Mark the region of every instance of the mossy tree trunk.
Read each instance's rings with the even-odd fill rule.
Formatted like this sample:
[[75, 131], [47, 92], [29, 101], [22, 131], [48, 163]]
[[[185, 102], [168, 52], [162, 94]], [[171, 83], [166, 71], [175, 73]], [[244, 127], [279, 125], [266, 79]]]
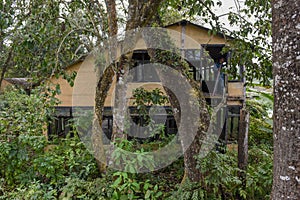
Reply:
[[[133, 65], [131, 61], [133, 50], [137, 41], [137, 36], [132, 41], [132, 35], [128, 35], [131, 30], [143, 27], [150, 24], [149, 23], [158, 10], [161, 0], [152, 0], [145, 2], [134, 0], [129, 0], [128, 12], [128, 19], [126, 23], [126, 35], [123, 43], [121, 52], [126, 52], [117, 59], [117, 50], [120, 46], [118, 44], [116, 35], [118, 34], [116, 4], [115, 0], [106, 0], [105, 2], [108, 10], [109, 18], [108, 25], [109, 23], [109, 33], [110, 37], [115, 39], [110, 40], [109, 49], [109, 54], [110, 64], [107, 69], [105, 69], [98, 82], [96, 90], [95, 102], [95, 111], [99, 127], [102, 128], [102, 119], [104, 104], [109, 89], [112, 83], [114, 75], [116, 75], [117, 84], [116, 85], [115, 96], [114, 109], [118, 111], [113, 114], [114, 120], [112, 138], [113, 142], [117, 138], [126, 138], [126, 136], [123, 132], [124, 124], [116, 124], [115, 122], [125, 123], [124, 117], [126, 114], [126, 95], [127, 85], [122, 83], [123, 78], [128, 74], [129, 70]], [[102, 136], [95, 130], [92, 137], [93, 141], [93, 147], [96, 153], [96, 158], [105, 157], [105, 153], [103, 147]], [[106, 164], [97, 159], [97, 162], [100, 172], [104, 172], [106, 168]]]
[[133, 51], [138, 39], [140, 38], [138, 34], [138, 29], [146, 26], [150, 24], [154, 15], [157, 13], [161, 0], [151, 0], [146, 2], [134, 0], [129, 0], [128, 15], [128, 19], [126, 25], [125, 34], [125, 38], [122, 44], [121, 55], [118, 61], [115, 94], [113, 119], [113, 127], [112, 140], [114, 141], [118, 138], [122, 139], [126, 139], [127, 135], [124, 131], [125, 131], [126, 120], [125, 116], [128, 116], [126, 95], [127, 87], [126, 81], [123, 79], [128, 78], [129, 71], [134, 65], [132, 59]]
[[[113, 69], [114, 67], [114, 63], [112, 63], [104, 70], [103, 74], [100, 74], [100, 78], [98, 82], [96, 87], [95, 102], [95, 111], [96, 117], [94, 122], [94, 127], [102, 128], [103, 114], [105, 100], [107, 96], [108, 92], [113, 80], [114, 74], [115, 74]], [[100, 130], [94, 129], [92, 133], [92, 138], [94, 153], [95, 158], [96, 156], [97, 165], [100, 172], [102, 173], [106, 171], [106, 156], [104, 148], [102, 135]], [[107, 9], [109, 29], [109, 36], [114, 37], [118, 32], [116, 7], [115, 0], [107, 0], [105, 1]], [[116, 44], [109, 44], [109, 58], [116, 58]]]
[[[184, 102], [190, 102], [189, 96], [193, 93], [197, 95], [199, 109], [201, 113], [198, 120], [198, 127], [197, 132], [193, 138], [192, 133], [193, 130], [192, 127], [186, 127], [182, 128], [185, 132], [180, 132], [179, 135], [181, 141], [182, 149], [184, 153], [184, 158], [185, 174], [183, 179], [183, 183], [187, 177], [191, 182], [197, 182], [201, 180], [200, 166], [197, 167], [197, 157], [200, 153], [202, 145], [202, 142], [206, 135], [206, 131], [208, 130], [209, 120], [210, 119], [206, 105], [203, 95], [199, 89], [199, 85], [193, 80], [187, 76], [185, 76], [186, 72], [183, 66], [186, 66], [186, 62], [177, 57], [177, 60], [173, 60], [174, 63], [179, 63], [176, 65], [168, 65], [179, 72], [184, 75], [187, 80], [192, 87], [194, 91], [186, 91], [186, 97]], [[188, 118], [182, 119], [183, 112], [190, 113], [190, 114], [194, 112], [193, 107], [198, 105], [187, 105], [183, 108], [181, 108], [178, 101], [173, 92], [166, 87], [164, 87], [165, 91], [166, 91], [173, 109], [174, 116], [177, 124], [181, 125], [181, 120], [188, 120], [192, 121], [193, 119]], [[171, 82], [176, 80], [169, 80], [167, 74], [159, 74], [163, 85], [168, 85], [173, 83]], [[188, 114], [184, 115], [187, 116]]]
[[[191, 104], [186, 104], [183, 109], [180, 107], [180, 103], [177, 98], [174, 94], [169, 88], [164, 86], [176, 84], [177, 79], [170, 79], [170, 74], [160, 73], [158, 72], [160, 79], [169, 98], [177, 125], [182, 126], [181, 120], [193, 120], [192, 117], [196, 117], [198, 118], [196, 126], [197, 126], [197, 130], [196, 134], [192, 134], [192, 127], [183, 127], [184, 132], [180, 132], [179, 135], [184, 155], [185, 174], [183, 179], [183, 183], [187, 177], [191, 182], [197, 182], [201, 180], [201, 175], [200, 170], [198, 165], [197, 167], [197, 157], [200, 153], [202, 145], [202, 142], [206, 136], [206, 132], [208, 128], [210, 122], [210, 118], [206, 104], [203, 94], [200, 90], [200, 85], [190, 76], [188, 74], [189, 67], [187, 62], [179, 56], [179, 53], [175, 54], [171, 52], [159, 49], [155, 49], [149, 48], [148, 52], [151, 58], [154, 63], [159, 63], [167, 66], [180, 73], [185, 79], [191, 87], [192, 87], [193, 91], [188, 90], [188, 88], [178, 88], [185, 92], [185, 96], [180, 98], [185, 102], [191, 102], [191, 96], [195, 96], [197, 100], [197, 105]], [[174, 49], [171, 41], [167, 42], [163, 41], [162, 40], [164, 48], [169, 45], [169, 49]], [[198, 106], [200, 112], [200, 116], [193, 116], [194, 110], [194, 106]], [[162, 38], [168, 40], [170, 36], [166, 35], [162, 37]], [[180, 119], [183, 115], [188, 117], [184, 119]], [[161, 37], [161, 33], [158, 39], [157, 37], [158, 41]], [[154, 34], [149, 37], [155, 37]], [[149, 46], [152, 44], [146, 44]], [[164, 58], [168, 58], [167, 60]], [[185, 112], [186, 114], [182, 113]]]

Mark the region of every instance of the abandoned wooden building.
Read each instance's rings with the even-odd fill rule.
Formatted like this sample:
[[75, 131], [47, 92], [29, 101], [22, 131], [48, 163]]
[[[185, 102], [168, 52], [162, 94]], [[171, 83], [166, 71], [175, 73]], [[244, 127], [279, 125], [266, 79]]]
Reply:
[[[224, 75], [222, 86], [224, 86], [224, 95], [218, 95], [216, 84], [218, 78], [215, 74], [214, 68], [214, 64], [222, 57], [228, 68], [230, 65], [230, 53], [222, 54], [222, 50], [231, 38], [220, 34], [213, 35], [209, 34], [210, 30], [202, 26], [184, 20], [164, 27], [167, 29], [173, 30], [179, 33], [177, 38], [172, 38], [177, 41], [182, 51], [189, 60], [190, 70], [195, 80], [199, 82], [199, 88], [204, 92], [207, 102], [212, 105], [219, 102], [221, 98], [226, 97], [226, 104], [217, 114], [218, 128], [222, 133], [220, 138], [227, 143], [237, 138], [239, 122], [240, 112], [245, 102], [245, 91], [243, 73], [243, 67], [238, 67], [240, 75], [238, 79], [234, 79], [227, 74]], [[94, 106], [94, 99], [88, 100], [81, 104], [81, 103], [75, 105], [72, 98], [74, 95], [74, 88], [70, 86], [68, 82], [61, 77], [57, 79], [53, 77], [50, 82], [54, 84], [60, 84], [61, 94], [57, 96], [61, 103], [56, 108], [56, 114], [54, 122], [48, 126], [48, 134], [51, 135], [65, 136], [70, 130], [69, 122], [73, 117], [72, 109], [76, 106]], [[147, 90], [151, 90], [158, 88], [163, 91], [163, 88], [158, 77], [153, 71], [151, 72], [144, 68], [137, 68], [132, 82], [128, 86], [127, 99], [132, 98], [132, 90], [141, 87]], [[105, 101], [104, 106], [103, 123], [102, 127], [105, 134], [109, 139], [112, 132], [113, 118], [112, 114], [114, 82], [109, 90], [108, 95]], [[150, 62], [150, 58], [144, 45], [138, 44], [133, 53], [133, 59], [137, 67]], [[176, 123], [170, 111], [165, 113], [167, 113], [164, 119], [165, 129], [166, 133], [175, 133], [177, 129]], [[83, 65], [89, 65], [90, 61], [79, 60], [66, 68], [67, 73], [78, 72]], [[81, 84], [85, 85], [82, 90], [89, 90], [88, 85], [90, 85], [91, 77], [81, 77], [81, 83], [79, 80], [74, 84]], [[203, 62], [201, 58], [206, 51], [211, 58], [213, 63]], [[191, 38], [198, 43], [198, 48], [193, 45], [189, 44], [188, 40], [185, 40], [185, 35]], [[173, 110], [169, 105], [163, 105], [165, 110]], [[129, 104], [130, 111], [134, 113], [135, 107]], [[142, 120], [131, 114], [136, 122]], [[160, 116], [154, 116], [159, 120]]]

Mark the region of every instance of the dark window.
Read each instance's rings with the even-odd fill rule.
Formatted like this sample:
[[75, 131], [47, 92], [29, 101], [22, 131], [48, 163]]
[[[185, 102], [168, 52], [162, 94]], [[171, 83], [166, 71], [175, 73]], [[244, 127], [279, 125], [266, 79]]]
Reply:
[[228, 106], [227, 109], [228, 109], [227, 126], [227, 136], [226, 138], [228, 143], [230, 143], [236, 141], [237, 141], [238, 137], [239, 128], [240, 116], [240, 111], [241, 107], [237, 106]]
[[[55, 136], [65, 138], [67, 134], [72, 133], [73, 122], [72, 107], [57, 107], [56, 109], [55, 116], [52, 122], [48, 126], [48, 134], [50, 141]], [[130, 110], [132, 122], [137, 125], [130, 127], [131, 135], [137, 137], [145, 137], [150, 134], [148, 124], [149, 126], [149, 121], [140, 115], [136, 114], [136, 107], [131, 107]], [[177, 133], [177, 129], [176, 122], [174, 118], [170, 113], [172, 109], [169, 107], [162, 107], [169, 114], [163, 115], [156, 115], [152, 116], [155, 124], [164, 124], [165, 128], [165, 134], [172, 134]], [[102, 124], [102, 128], [103, 132], [106, 137], [103, 137], [103, 144], [109, 144], [111, 137], [113, 129], [113, 120], [112, 111], [110, 107], [105, 107], [104, 112]], [[82, 108], [83, 110], [86, 108]]]
[[66, 137], [66, 136], [71, 130], [71, 117], [65, 117], [59, 116], [61, 117], [55, 117], [53, 124], [53, 128], [51, 132], [53, 134], [58, 136], [59, 137]]
[[189, 49], [185, 50], [185, 58], [190, 61], [200, 61], [201, 59], [201, 50], [199, 49]]
[[150, 64], [150, 58], [147, 52], [148, 51], [135, 51], [132, 58], [135, 60], [135, 67], [132, 69], [134, 73], [133, 74], [133, 82], [160, 82], [160, 80], [155, 70], [154, 66], [148, 65], [146, 64]]
[[[165, 130], [164, 130], [166, 134], [172, 134], [177, 133], [177, 127], [176, 122], [173, 115], [172, 114], [172, 108], [167, 106], [163, 106], [156, 109], [161, 109], [165, 110], [166, 114], [159, 115], [161, 114], [151, 116], [151, 118], [156, 125], [162, 124], [165, 128]], [[132, 126], [130, 130], [132, 134], [137, 134], [137, 135], [142, 132], [146, 132], [148, 128], [145, 126], [149, 126], [149, 121], [148, 117], [150, 117], [148, 114], [146, 117], [138, 114], [138, 111], [136, 107], [130, 107], [130, 110], [132, 122], [136, 124], [136, 126]], [[150, 107], [147, 108], [150, 109]]]
[[206, 44], [201, 46], [207, 51], [209, 55], [214, 61], [219, 61], [217, 60], [221, 57], [223, 57], [227, 58], [227, 53], [224, 54], [222, 53], [223, 47], [226, 45], [222, 44]]
[[48, 133], [49, 139], [52, 139], [54, 135], [55, 136], [62, 137], [66, 137], [68, 133], [70, 133], [72, 130], [72, 118], [73, 120], [72, 113], [72, 108], [70, 107], [57, 107], [55, 113], [55, 115], [53, 121], [49, 124], [48, 129]]
[[148, 129], [147, 125], [150, 124], [141, 116], [132, 116], [131, 118], [133, 123], [130, 128], [130, 135], [134, 137], [147, 137], [148, 133]]
[[176, 121], [174, 117], [173, 116], [169, 116], [167, 119], [166, 128], [167, 128], [166, 133], [169, 134], [176, 134], [178, 130], [177, 129]]
[[192, 75], [195, 81], [196, 80], [200, 80], [201, 78], [201, 53], [203, 54], [200, 49], [188, 49], [184, 51], [185, 53], [185, 58], [189, 64], [190, 65], [190, 69], [189, 71]]
[[105, 134], [106, 138], [105, 137], [104, 142], [105, 144], [107, 139], [111, 140], [112, 131], [113, 127], [113, 116], [103, 116], [102, 127], [103, 133]]

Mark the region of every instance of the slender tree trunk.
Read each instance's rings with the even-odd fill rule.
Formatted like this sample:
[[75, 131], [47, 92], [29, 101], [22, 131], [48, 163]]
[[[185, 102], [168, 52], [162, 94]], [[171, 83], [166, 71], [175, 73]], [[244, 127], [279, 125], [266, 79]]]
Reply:
[[11, 48], [5, 61], [2, 67], [1, 66], [2, 71], [1, 69], [0, 82], [0, 87], [1, 89], [2, 82], [4, 78], [5, 74], [6, 73], [10, 62], [12, 57], [12, 48]]
[[[99, 80], [97, 84], [95, 98], [95, 112], [96, 116], [94, 120], [94, 127], [92, 135], [93, 147], [94, 151], [94, 155], [96, 158], [98, 168], [101, 173], [106, 171], [106, 156], [103, 143], [102, 132], [95, 127], [102, 128], [103, 114], [104, 103], [113, 80], [114, 74], [115, 74], [113, 70], [116, 56], [116, 52], [117, 44], [115, 39], [110, 40], [108, 45], [109, 47], [109, 61], [109, 65], [100, 76]], [[109, 30], [109, 35], [112, 39], [118, 33], [116, 6], [115, 0], [106, 0], [105, 2], [107, 7], [107, 11], [109, 16], [108, 18]], [[106, 65], [106, 63], [100, 63], [102, 65]], [[95, 63], [98, 65], [99, 63]]]
[[127, 84], [125, 80], [124, 81], [124, 77], [127, 77], [132, 64], [131, 63], [132, 53], [128, 53], [128, 54], [122, 56], [119, 62], [117, 70], [116, 78], [115, 95], [113, 113], [113, 124], [112, 141], [116, 142], [117, 139], [126, 139], [127, 137], [126, 131], [125, 129], [126, 121], [126, 116], [128, 116], [127, 103], [127, 99], [126, 95], [127, 91]]
[[112, 37], [118, 34], [118, 28], [117, 21], [118, 23], [117, 17], [116, 4], [115, 0], [105, 0], [106, 8], [107, 6], [107, 10], [109, 17], [108, 16], [109, 33], [110, 37]]
[[112, 137], [113, 141], [117, 138], [125, 139], [127, 135], [124, 131], [125, 127], [126, 120], [125, 116], [128, 116], [126, 95], [127, 87], [126, 80], [125, 82], [124, 78], [128, 77], [129, 71], [133, 66], [132, 57], [134, 48], [139, 37], [134, 30], [145, 26], [150, 24], [154, 14], [158, 9], [161, 0], [153, 0], [145, 2], [136, 0], [129, 0], [128, 15], [128, 20], [126, 24], [125, 38], [122, 44], [121, 57], [120, 56], [117, 72], [117, 79], [115, 91], [114, 111], [113, 116], [114, 117], [113, 124], [113, 130]]
[[[242, 182], [242, 189], [245, 190], [247, 185], [246, 186], [247, 181], [246, 176], [248, 161], [248, 139], [249, 119], [249, 113], [246, 109], [242, 109], [241, 111], [240, 109], [240, 120], [239, 124], [238, 141], [238, 167], [241, 171], [238, 172], [238, 175], [240, 179]], [[238, 194], [237, 197], [239, 199], [245, 199], [239, 195], [241, 194]]]
[[[114, 73], [112, 66], [109, 66], [104, 72], [97, 84], [95, 98], [95, 111], [96, 117], [94, 121], [94, 125], [94, 127], [102, 128], [103, 114], [104, 103], [106, 98], [113, 79]], [[94, 155], [96, 159], [98, 168], [101, 173], [105, 172], [106, 170], [106, 157], [104, 149], [102, 135], [101, 136], [102, 131], [95, 129], [94, 129], [92, 135], [93, 147], [94, 151]], [[96, 123], [98, 123], [98, 125], [95, 124]]]
[[274, 93], [274, 156], [273, 179], [273, 184], [271, 198], [275, 200], [284, 199], [300, 199], [300, 105], [300, 94], [299, 90], [300, 86], [300, 0], [274, 0], [272, 5], [273, 17], [272, 25], [273, 39], [273, 59]]

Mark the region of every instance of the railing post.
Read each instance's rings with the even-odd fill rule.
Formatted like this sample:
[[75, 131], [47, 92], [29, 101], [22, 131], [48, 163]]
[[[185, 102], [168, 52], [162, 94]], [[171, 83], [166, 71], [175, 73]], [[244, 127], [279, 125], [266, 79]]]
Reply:
[[[238, 174], [239, 177], [242, 182], [242, 187], [244, 191], [246, 188], [246, 173], [248, 162], [248, 138], [249, 118], [249, 113], [244, 107], [240, 112], [239, 135], [238, 133], [238, 167], [241, 171]], [[239, 195], [238, 195], [238, 199], [244, 199]]]

